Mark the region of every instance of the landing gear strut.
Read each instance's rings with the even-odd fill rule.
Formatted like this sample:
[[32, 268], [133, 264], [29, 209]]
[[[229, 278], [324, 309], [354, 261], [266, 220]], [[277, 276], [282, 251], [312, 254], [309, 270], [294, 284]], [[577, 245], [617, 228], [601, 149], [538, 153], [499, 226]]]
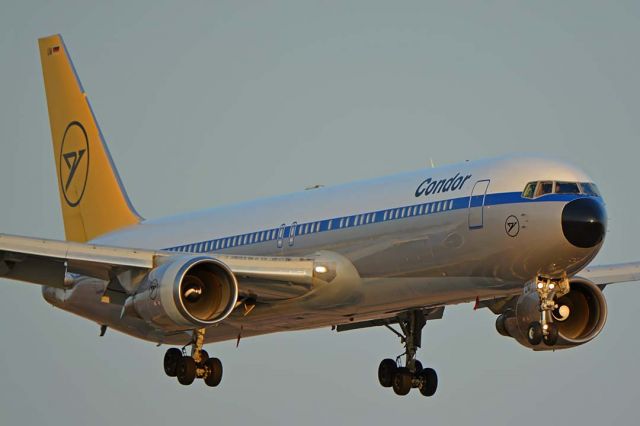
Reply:
[[538, 295], [540, 302], [540, 321], [535, 321], [530, 323], [528, 328], [527, 337], [529, 343], [534, 346], [543, 342], [548, 346], [553, 346], [557, 343], [559, 332], [557, 324], [553, 322], [553, 311], [559, 308], [555, 300], [569, 292], [569, 283], [567, 279], [555, 280], [546, 279], [539, 276], [533, 284], [534, 290]]
[[[438, 382], [437, 373], [431, 368], [423, 368], [421, 362], [416, 359], [416, 353], [421, 344], [422, 330], [426, 323], [423, 311], [415, 310], [402, 315], [398, 320], [402, 334], [387, 324], [386, 327], [399, 336], [405, 347], [405, 352], [397, 357], [395, 361], [391, 359], [385, 359], [379, 364], [378, 375], [380, 384], [384, 387], [392, 387], [396, 395], [407, 395], [412, 388], [418, 388], [424, 396], [431, 396], [435, 394]], [[405, 359], [404, 366], [401, 366], [401, 359], [404, 355]]]
[[186, 355], [186, 346], [181, 349], [175, 348], [171, 348], [166, 351], [164, 358], [164, 371], [170, 377], [177, 377], [178, 382], [184, 385], [191, 385], [197, 377], [204, 380], [205, 384], [212, 387], [218, 386], [221, 381], [223, 371], [221, 361], [217, 358], [210, 358], [207, 352], [202, 349], [204, 341], [205, 329], [198, 329], [193, 332], [193, 339], [191, 343], [191, 356]]

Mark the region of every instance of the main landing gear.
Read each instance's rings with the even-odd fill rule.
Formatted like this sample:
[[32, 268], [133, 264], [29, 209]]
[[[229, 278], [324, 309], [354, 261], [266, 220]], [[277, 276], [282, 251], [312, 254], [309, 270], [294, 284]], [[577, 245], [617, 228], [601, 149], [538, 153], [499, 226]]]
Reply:
[[530, 322], [527, 333], [527, 339], [530, 344], [534, 346], [539, 345], [542, 341], [548, 346], [554, 346], [557, 342], [559, 334], [558, 325], [553, 322], [555, 316], [561, 318], [565, 316], [562, 312], [562, 308], [569, 309], [566, 307], [559, 307], [556, 303], [557, 298], [561, 297], [569, 292], [569, 283], [567, 279], [559, 280], [551, 280], [539, 276], [533, 284], [535, 286], [534, 290], [538, 295], [540, 302], [540, 321]]
[[211, 387], [218, 386], [221, 381], [223, 371], [221, 361], [217, 358], [210, 358], [207, 352], [202, 349], [204, 341], [205, 329], [198, 329], [193, 332], [193, 340], [191, 344], [191, 356], [186, 355], [186, 346], [181, 349], [175, 348], [171, 348], [166, 351], [164, 358], [164, 371], [170, 377], [177, 377], [178, 382], [183, 385], [191, 385], [197, 377], [204, 380], [205, 384]]
[[[380, 384], [384, 387], [392, 387], [396, 395], [407, 395], [412, 388], [418, 388], [423, 396], [433, 396], [437, 390], [438, 378], [436, 372], [431, 368], [423, 368], [421, 362], [416, 359], [416, 353], [421, 344], [422, 330], [426, 323], [423, 311], [409, 311], [398, 320], [403, 333], [400, 333], [388, 325], [385, 326], [399, 336], [405, 347], [405, 352], [397, 357], [395, 361], [391, 359], [386, 359], [381, 362], [378, 369], [378, 377]], [[405, 365], [401, 366], [400, 361], [403, 355], [405, 356]]]

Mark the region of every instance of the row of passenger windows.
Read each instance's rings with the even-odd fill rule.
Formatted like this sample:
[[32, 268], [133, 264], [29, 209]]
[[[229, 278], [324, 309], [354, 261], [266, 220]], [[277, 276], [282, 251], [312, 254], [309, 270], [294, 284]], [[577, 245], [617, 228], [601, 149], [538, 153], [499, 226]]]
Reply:
[[527, 184], [522, 194], [522, 197], [531, 199], [550, 194], [581, 194], [593, 196], [600, 196], [600, 193], [596, 185], [592, 183], [552, 181], [541, 181], [537, 182], [531, 182]]
[[357, 215], [302, 224], [293, 223], [289, 226], [283, 225], [278, 228], [247, 234], [169, 248], [168, 251], [181, 252], [207, 252], [225, 249], [250, 244], [260, 243], [269, 241], [278, 240], [280, 245], [283, 239], [289, 239], [290, 243], [295, 236], [311, 234], [335, 229], [339, 229], [404, 218], [441, 212], [453, 209], [454, 205], [454, 200], [443, 201], [387, 210], [371, 213]]

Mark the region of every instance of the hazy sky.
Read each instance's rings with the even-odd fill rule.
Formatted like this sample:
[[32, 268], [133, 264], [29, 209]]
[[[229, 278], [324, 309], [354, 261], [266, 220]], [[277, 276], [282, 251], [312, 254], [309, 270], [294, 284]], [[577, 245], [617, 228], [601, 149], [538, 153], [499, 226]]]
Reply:
[[[6, 1], [0, 13], [0, 232], [55, 238], [64, 238], [36, 38], [62, 32], [130, 196], [139, 212], [149, 218], [302, 189], [312, 184], [333, 184], [428, 166], [430, 157], [438, 164], [518, 152], [539, 152], [572, 160], [589, 171], [604, 193], [610, 217], [610, 233], [596, 263], [640, 260], [637, 189], [640, 124], [640, 2], [477, 1], [171, 2], [56, 2]], [[97, 325], [46, 305], [38, 287], [3, 281], [0, 285], [0, 425], [13, 425], [306, 424], [446, 424], [539, 425], [547, 410], [550, 424], [637, 424], [638, 410], [640, 284], [621, 285], [605, 290], [610, 309], [607, 327], [595, 341], [573, 350], [536, 354], [495, 333], [493, 314], [464, 305], [447, 308], [444, 319], [427, 324], [420, 359], [438, 370], [441, 385], [435, 398], [427, 399], [415, 391], [403, 399], [377, 384], [378, 361], [402, 352], [398, 339], [383, 328], [337, 334], [327, 329], [246, 339], [237, 350], [231, 341], [206, 348], [224, 361], [223, 386], [211, 390], [199, 382], [185, 388], [162, 373], [163, 348], [112, 332], [99, 339]]]

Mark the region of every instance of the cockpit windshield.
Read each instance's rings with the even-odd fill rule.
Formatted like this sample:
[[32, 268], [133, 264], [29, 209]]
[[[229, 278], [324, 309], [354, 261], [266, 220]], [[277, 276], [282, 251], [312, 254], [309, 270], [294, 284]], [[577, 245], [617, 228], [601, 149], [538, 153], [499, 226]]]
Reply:
[[594, 196], [600, 196], [600, 193], [596, 185], [592, 183], [580, 183], [580, 185], [584, 194]]
[[580, 188], [579, 188], [577, 183], [571, 182], [556, 182], [555, 191], [553, 192], [560, 194], [580, 194]]
[[537, 197], [544, 195], [549, 194], [553, 192], [553, 182], [539, 182], [537, 187], [536, 196]]
[[531, 199], [540, 197], [549, 194], [582, 194], [590, 196], [600, 196], [600, 193], [597, 187], [594, 183], [590, 183], [557, 181], [540, 181], [536, 182], [531, 182], [526, 185], [521, 197]]

